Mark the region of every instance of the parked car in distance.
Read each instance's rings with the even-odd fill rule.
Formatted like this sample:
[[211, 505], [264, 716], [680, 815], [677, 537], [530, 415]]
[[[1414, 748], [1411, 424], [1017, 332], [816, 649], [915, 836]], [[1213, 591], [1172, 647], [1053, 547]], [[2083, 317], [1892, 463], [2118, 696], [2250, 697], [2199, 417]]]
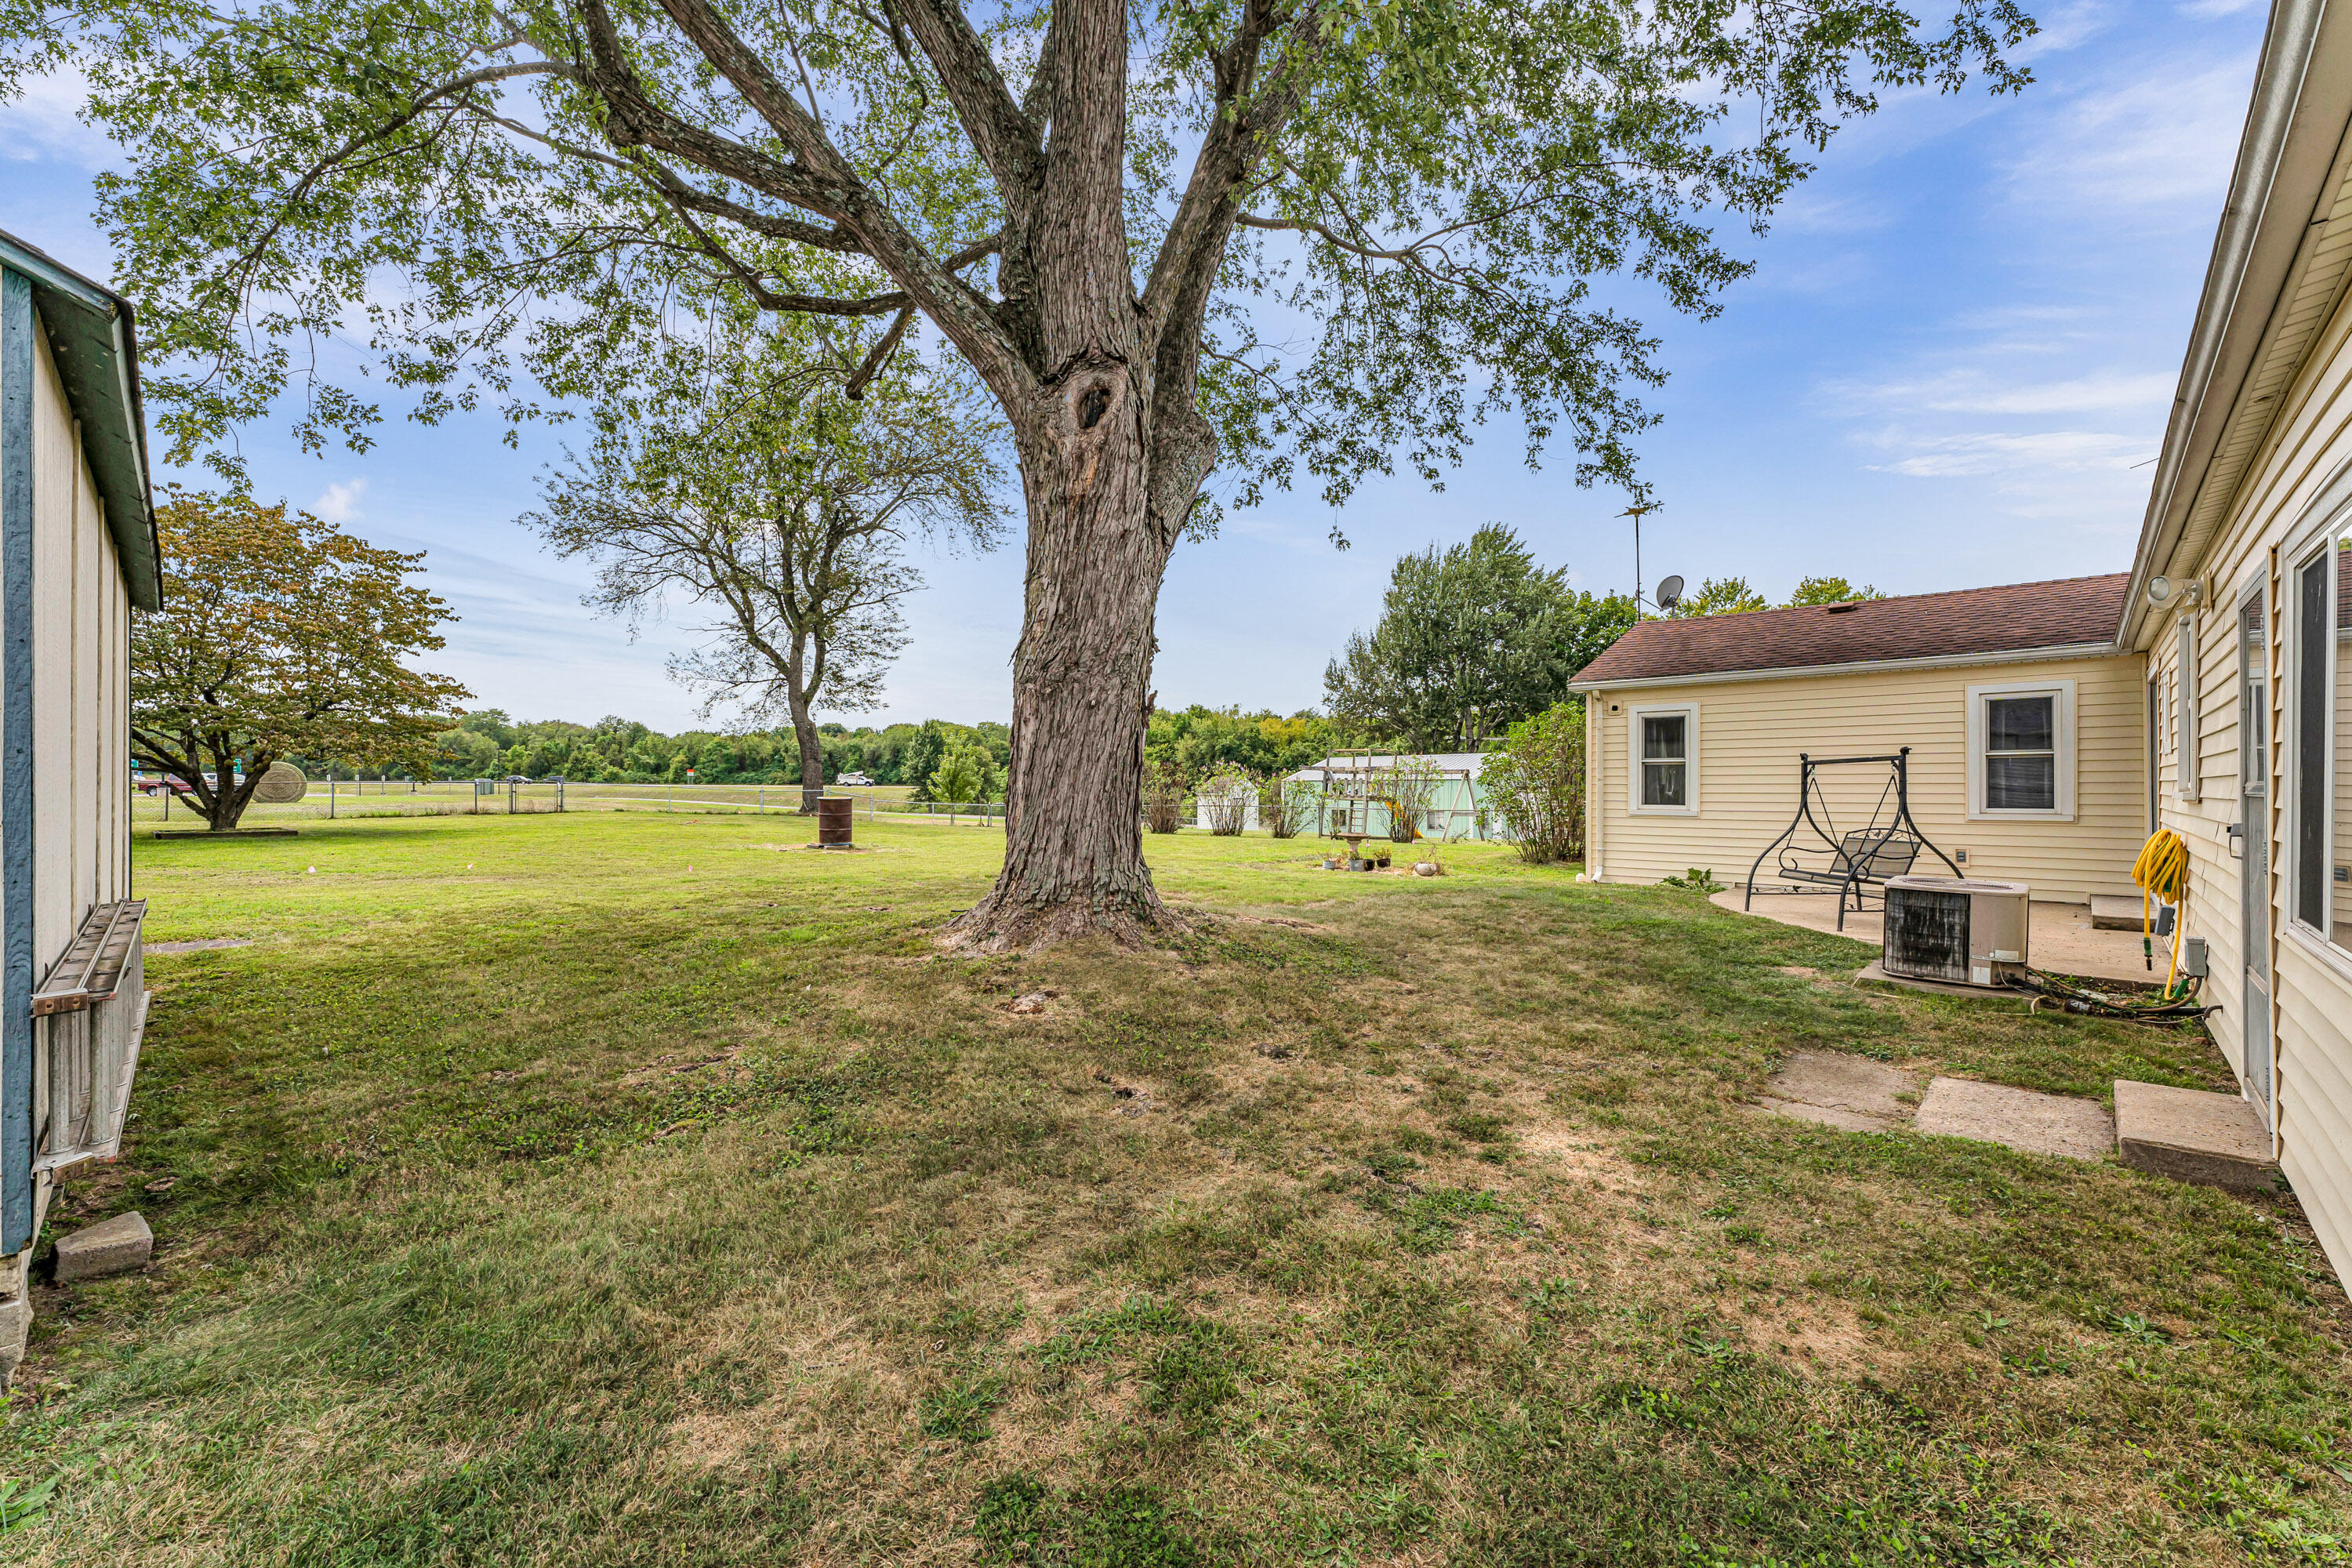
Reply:
[[862, 773], [854, 772], [838, 776], [835, 782], [840, 785], [851, 787], [869, 787], [873, 785], [873, 781]]
[[167, 789], [177, 795], [193, 793], [194, 786], [183, 779], [167, 775], [159, 777], [142, 777], [134, 779], [134, 785], [142, 794], [152, 797], [160, 791]]

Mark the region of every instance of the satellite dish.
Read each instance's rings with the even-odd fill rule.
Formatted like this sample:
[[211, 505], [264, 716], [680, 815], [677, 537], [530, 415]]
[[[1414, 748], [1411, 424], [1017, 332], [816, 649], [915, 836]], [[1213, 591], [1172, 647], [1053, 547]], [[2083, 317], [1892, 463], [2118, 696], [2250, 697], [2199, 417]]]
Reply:
[[1685, 581], [1679, 575], [1669, 575], [1660, 582], [1655, 592], [1654, 602], [1660, 610], [1671, 610], [1680, 603]]

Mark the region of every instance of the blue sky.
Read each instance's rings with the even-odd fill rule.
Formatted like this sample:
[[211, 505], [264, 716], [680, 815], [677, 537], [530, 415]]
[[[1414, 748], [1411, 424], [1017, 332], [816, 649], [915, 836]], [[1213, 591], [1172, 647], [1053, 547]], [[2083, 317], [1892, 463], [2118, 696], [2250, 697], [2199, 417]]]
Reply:
[[[1673, 379], [1647, 401], [1665, 418], [1639, 448], [1661, 505], [1643, 529], [1645, 576], [1742, 574], [1777, 599], [1807, 573], [1837, 573], [1897, 594], [2126, 569], [2251, 88], [2265, 12], [2246, 0], [2194, 0], [2185, 5], [2073, 4], [2034, 11], [2044, 29], [2027, 52], [2039, 80], [2019, 98], [1902, 94], [1836, 141], [1767, 237], [1737, 237], [1759, 268], [1708, 323], [1676, 319], [1635, 296]], [[520, 717], [593, 720], [617, 711], [670, 731], [696, 723], [693, 700], [664, 670], [688, 627], [657, 624], [636, 640], [579, 605], [588, 569], [550, 559], [517, 522], [558, 439], [541, 432], [512, 451], [488, 417], [427, 430], [394, 423], [369, 454], [299, 455], [276, 428], [245, 433], [257, 490], [319, 511], [380, 544], [428, 552], [426, 580], [462, 616], [432, 664]], [[1393, 558], [1501, 520], [1594, 591], [1630, 588], [1633, 560], [1619, 493], [1575, 489], [1567, 455], [1530, 474], [1511, 428], [1497, 428], [1438, 494], [1409, 479], [1364, 485], [1338, 519], [1355, 546], [1342, 554], [1326, 542], [1334, 515], [1310, 492], [1229, 515], [1220, 539], [1179, 548], [1160, 605], [1159, 700], [1291, 710], [1320, 704], [1323, 665], [1349, 632], [1371, 624]], [[992, 556], [921, 558], [929, 586], [908, 605], [911, 637], [880, 710], [853, 721], [1009, 717], [1009, 658], [1018, 633], [1023, 559], [1016, 536]], [[91, 221], [89, 180], [111, 149], [76, 120], [78, 89], [55, 79], [0, 112], [0, 226], [100, 278], [111, 260]]]

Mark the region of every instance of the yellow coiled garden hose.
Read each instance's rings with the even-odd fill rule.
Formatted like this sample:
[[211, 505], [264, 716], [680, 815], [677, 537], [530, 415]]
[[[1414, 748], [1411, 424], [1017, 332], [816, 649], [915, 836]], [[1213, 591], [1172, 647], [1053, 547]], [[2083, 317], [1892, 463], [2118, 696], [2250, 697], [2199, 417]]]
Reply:
[[2152, 973], [2152, 902], [2159, 900], [2175, 907], [2175, 917], [2171, 954], [2164, 994], [2170, 995], [2177, 981], [2189, 869], [2189, 847], [2179, 835], [2169, 829], [2159, 829], [2148, 838], [2133, 867], [2133, 880], [2143, 891], [2143, 949], [2147, 966]]

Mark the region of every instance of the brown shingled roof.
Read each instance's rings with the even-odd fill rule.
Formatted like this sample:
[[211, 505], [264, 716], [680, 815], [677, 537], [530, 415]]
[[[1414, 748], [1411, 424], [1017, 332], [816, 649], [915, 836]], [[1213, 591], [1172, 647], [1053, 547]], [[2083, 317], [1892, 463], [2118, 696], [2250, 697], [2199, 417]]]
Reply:
[[1639, 623], [1574, 678], [1577, 685], [2019, 651], [2042, 647], [2110, 642], [2117, 634], [2129, 574], [2101, 575], [1855, 602], [1850, 608], [1811, 606]]

